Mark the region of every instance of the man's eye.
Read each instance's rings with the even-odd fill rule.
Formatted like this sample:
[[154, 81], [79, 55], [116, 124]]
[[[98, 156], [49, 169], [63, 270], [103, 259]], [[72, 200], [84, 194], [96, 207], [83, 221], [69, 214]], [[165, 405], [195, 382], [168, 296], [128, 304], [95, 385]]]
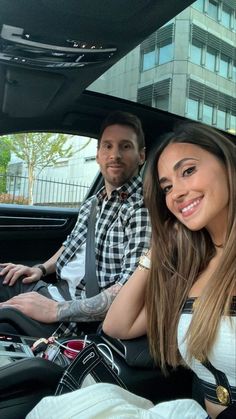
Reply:
[[183, 176], [186, 176], [190, 175], [195, 172], [196, 168], [196, 166], [192, 166], [183, 171]]
[[128, 144], [124, 144], [123, 147], [125, 149], [130, 149], [131, 148], [131, 144], [127, 143]]

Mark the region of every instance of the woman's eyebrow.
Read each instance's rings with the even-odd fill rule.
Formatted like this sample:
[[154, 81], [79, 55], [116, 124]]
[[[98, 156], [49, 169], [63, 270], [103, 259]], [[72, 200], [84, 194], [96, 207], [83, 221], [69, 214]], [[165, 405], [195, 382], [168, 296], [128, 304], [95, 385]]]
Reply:
[[[193, 160], [198, 161], [199, 159], [192, 157], [187, 157], [185, 158], [184, 158], [179, 161], [174, 165], [173, 170], [176, 171], [181, 167], [183, 163], [189, 160]], [[163, 178], [159, 179], [159, 184], [161, 184], [167, 181], [168, 179], [165, 177], [161, 177]]]
[[169, 180], [165, 177], [161, 177], [163, 178], [159, 179], [159, 184], [162, 184], [166, 182], [167, 181]]

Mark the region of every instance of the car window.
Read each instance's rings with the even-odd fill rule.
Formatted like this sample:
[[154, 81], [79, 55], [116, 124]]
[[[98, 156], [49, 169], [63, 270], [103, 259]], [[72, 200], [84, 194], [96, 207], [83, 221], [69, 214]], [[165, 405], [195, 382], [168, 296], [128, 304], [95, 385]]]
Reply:
[[236, 72], [235, 68], [236, 5], [235, 0], [198, 0], [151, 35], [92, 84], [88, 89], [126, 99], [139, 102], [143, 104], [165, 110], [175, 114], [206, 123], [236, 135]]
[[72, 135], [55, 133], [35, 132], [31, 133], [21, 133], [8, 136], [2, 136], [0, 146], [1, 150], [0, 165], [0, 203], [50, 206], [78, 208], [81, 203], [84, 199], [90, 187], [98, 173], [98, 166], [96, 162], [97, 139]]
[[[125, 99], [208, 124], [236, 135], [236, 62], [235, 58], [236, 16], [236, 7], [235, 0], [198, 0], [153, 33], [89, 86], [87, 90]], [[72, 149], [67, 153], [62, 153], [57, 160], [54, 153], [48, 161], [44, 158], [42, 164], [36, 163], [33, 172], [24, 147], [21, 155], [8, 146], [8, 136], [1, 137], [0, 148], [0, 203], [78, 207], [85, 197], [98, 172], [96, 161], [97, 139], [64, 134], [64, 146]], [[4, 100], [4, 115], [18, 119], [30, 116], [38, 116], [44, 109], [55, 92], [50, 90], [50, 85], [60, 87], [62, 78], [52, 74], [43, 87], [43, 96], [37, 89], [40, 72], [31, 78], [31, 72], [25, 71], [17, 73], [14, 67], [10, 67], [7, 77], [12, 81], [6, 87], [7, 96]], [[74, 121], [77, 130], [76, 101], [72, 94], [76, 90], [74, 86], [65, 98], [65, 103], [72, 101], [72, 110], [68, 106], [64, 120], [66, 127]], [[76, 131], [96, 136], [100, 125], [100, 115], [83, 131]], [[62, 62], [55, 64], [55, 69], [63, 68], [65, 59], [73, 59], [69, 56], [53, 52], [51, 63], [61, 58]], [[43, 66], [37, 59], [40, 55], [32, 50], [33, 62]], [[30, 145], [35, 134], [29, 132], [27, 137]], [[90, 81], [90, 69], [89, 65], [84, 72]], [[75, 50], [78, 46], [76, 41], [69, 41]], [[94, 45], [78, 44], [80, 46], [93, 49]], [[51, 139], [63, 134], [50, 133]], [[35, 155], [42, 158], [43, 154], [39, 149]], [[18, 105], [24, 96], [24, 107]], [[22, 45], [27, 44], [27, 39], [21, 39]], [[5, 26], [5, 30], [11, 33], [11, 27]], [[34, 90], [26, 91], [29, 84]], [[13, 134], [14, 139], [16, 144], [17, 134]], [[97, 116], [93, 108], [90, 113]], [[104, 110], [110, 111], [109, 107], [104, 106]], [[75, 61], [73, 65], [83, 65]], [[48, 132], [38, 134], [48, 136]], [[30, 51], [26, 48], [27, 58]], [[6, 118], [6, 128], [9, 123]], [[90, 59], [94, 55], [89, 53]], [[31, 60], [26, 63], [30, 66]], [[83, 107], [83, 120], [85, 111]], [[94, 131], [89, 130], [94, 126]], [[16, 55], [15, 60], [19, 61]]]

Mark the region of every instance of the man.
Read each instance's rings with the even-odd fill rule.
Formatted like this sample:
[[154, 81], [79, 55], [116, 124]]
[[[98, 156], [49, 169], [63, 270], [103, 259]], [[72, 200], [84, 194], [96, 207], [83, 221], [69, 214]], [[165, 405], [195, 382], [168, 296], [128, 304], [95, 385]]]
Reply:
[[[135, 115], [117, 111], [107, 117], [102, 126], [99, 138], [96, 159], [104, 178], [105, 186], [97, 194], [97, 214], [95, 232], [96, 271], [100, 292], [93, 297], [87, 299], [84, 280], [87, 224], [93, 198], [86, 200], [80, 209], [77, 222], [73, 230], [61, 247], [53, 256], [42, 265], [31, 267], [6, 263], [1, 264], [0, 281], [0, 307], [11, 306], [21, 311], [28, 316], [44, 324], [55, 324], [62, 321], [90, 322], [103, 320], [109, 307], [122, 286], [133, 272], [144, 249], [149, 248], [151, 231], [148, 214], [143, 202], [142, 183], [139, 171], [145, 160], [145, 141], [140, 121]], [[53, 285], [42, 281], [42, 277], [57, 271], [58, 282]]]

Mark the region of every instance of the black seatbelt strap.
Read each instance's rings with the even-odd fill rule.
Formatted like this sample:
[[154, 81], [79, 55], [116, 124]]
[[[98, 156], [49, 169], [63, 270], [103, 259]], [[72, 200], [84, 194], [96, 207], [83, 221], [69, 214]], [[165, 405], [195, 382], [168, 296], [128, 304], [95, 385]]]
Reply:
[[98, 201], [96, 197], [92, 200], [90, 214], [88, 221], [88, 225], [86, 241], [85, 267], [85, 275], [83, 279], [85, 283], [86, 297], [89, 298], [99, 294], [99, 287], [96, 272], [96, 267], [95, 244], [95, 229], [97, 209], [97, 203]]

